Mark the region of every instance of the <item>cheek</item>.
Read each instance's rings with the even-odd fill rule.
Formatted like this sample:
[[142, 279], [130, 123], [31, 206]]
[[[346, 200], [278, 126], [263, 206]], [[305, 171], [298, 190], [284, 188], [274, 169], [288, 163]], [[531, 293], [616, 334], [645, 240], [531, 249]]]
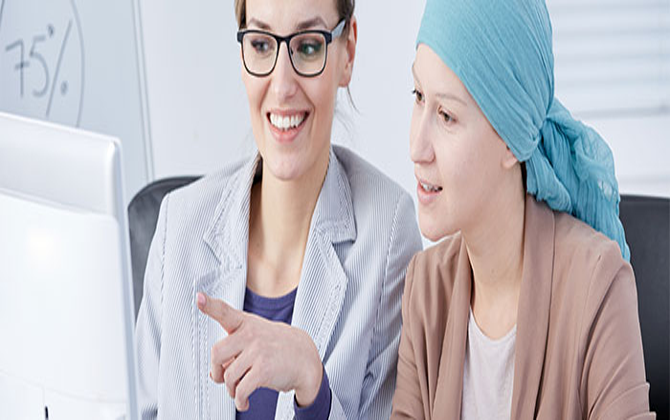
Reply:
[[471, 154], [469, 166], [472, 168], [473, 176], [476, 176], [472, 184], [474, 189], [482, 195], [488, 197], [496, 190], [504, 174], [502, 164], [502, 153], [504, 150], [504, 145], [494, 132], [490, 132], [486, 130], [481, 130], [477, 135], [474, 153]]
[[266, 91], [267, 89], [267, 81], [262, 78], [257, 78], [245, 73], [242, 77], [246, 92], [252, 120], [257, 119], [260, 114], [260, 107]]
[[444, 162], [439, 166], [444, 181], [446, 194], [443, 198], [445, 209], [451, 215], [449, 230], [464, 229], [481, 219], [482, 212], [499, 189], [499, 184], [503, 175], [497, 163], [498, 153], [494, 145], [490, 144], [489, 139], [483, 132], [472, 132], [468, 137], [459, 139], [459, 143], [448, 150], [440, 150]]
[[434, 145], [436, 158], [443, 185], [449, 195], [459, 195], [466, 185], [472, 174], [472, 157], [469, 150], [463, 145], [468, 139], [450, 138], [443, 138]]
[[317, 116], [321, 119], [328, 117], [332, 117], [334, 111], [336, 92], [329, 84], [324, 83], [319, 86], [315, 86], [309, 93], [310, 98], [314, 105]]
[[416, 141], [418, 134], [419, 127], [420, 121], [420, 111], [415, 103], [412, 111], [410, 127], [410, 146], [414, 145]]
[[303, 85], [303, 90], [309, 101], [313, 107], [313, 119], [314, 123], [312, 127], [313, 134], [319, 137], [325, 137], [330, 138], [330, 131], [332, 126], [337, 90], [337, 86], [333, 81], [331, 75], [324, 72], [320, 77], [307, 81]]
[[263, 78], [256, 78], [247, 74], [243, 74], [243, 81], [247, 95], [251, 128], [256, 146], [263, 156], [267, 153], [265, 139], [264, 116], [261, 111], [262, 104], [267, 90], [267, 81]]
[[305, 87], [310, 98], [322, 114], [330, 115], [331, 119], [335, 104], [336, 97], [339, 89], [339, 82], [342, 77], [343, 69], [340, 51], [336, 51], [330, 48], [328, 52], [327, 64], [322, 74], [314, 79], [307, 79]]
[[444, 228], [451, 233], [461, 228], [465, 218], [476, 212], [477, 202], [477, 195], [480, 188], [480, 169], [476, 148], [469, 137], [455, 137], [442, 139], [435, 148], [435, 153], [443, 189], [443, 193], [440, 199], [440, 212], [446, 216], [443, 218]]

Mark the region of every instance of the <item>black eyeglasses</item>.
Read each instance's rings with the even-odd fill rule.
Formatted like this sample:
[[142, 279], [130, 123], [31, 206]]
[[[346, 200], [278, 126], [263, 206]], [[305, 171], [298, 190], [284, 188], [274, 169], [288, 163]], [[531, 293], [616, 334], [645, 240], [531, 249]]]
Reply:
[[327, 60], [327, 47], [333, 40], [342, 34], [347, 20], [343, 18], [331, 32], [323, 30], [307, 30], [298, 32], [285, 37], [279, 36], [266, 31], [251, 29], [237, 31], [237, 40], [241, 45], [244, 65], [247, 72], [256, 77], [265, 77], [272, 73], [276, 65], [281, 43], [286, 43], [292, 66], [296, 73], [304, 77], [314, 77], [319, 75], [324, 71]]

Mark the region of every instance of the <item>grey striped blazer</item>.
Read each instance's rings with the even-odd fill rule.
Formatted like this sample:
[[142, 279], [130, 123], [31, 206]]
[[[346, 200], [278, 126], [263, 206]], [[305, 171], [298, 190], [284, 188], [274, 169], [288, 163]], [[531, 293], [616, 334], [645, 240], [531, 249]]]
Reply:
[[[342, 147], [332, 146], [328, 170], [312, 218], [291, 325], [304, 329], [314, 341], [324, 364], [332, 390], [331, 419], [389, 419], [395, 382], [397, 357], [401, 326], [401, 298], [406, 268], [412, 255], [422, 248], [412, 200], [407, 192], [352, 152]], [[213, 383], [209, 378], [211, 346], [226, 335], [218, 324], [200, 313], [194, 302], [198, 290], [224, 300], [236, 308], [242, 308], [246, 284], [250, 190], [261, 159], [257, 156], [231, 166], [168, 195], [163, 201], [147, 264], [144, 293], [136, 328], [139, 370], [139, 400], [143, 419], [235, 419], [235, 407], [224, 386]], [[293, 393], [280, 393], [275, 419], [294, 418]]]

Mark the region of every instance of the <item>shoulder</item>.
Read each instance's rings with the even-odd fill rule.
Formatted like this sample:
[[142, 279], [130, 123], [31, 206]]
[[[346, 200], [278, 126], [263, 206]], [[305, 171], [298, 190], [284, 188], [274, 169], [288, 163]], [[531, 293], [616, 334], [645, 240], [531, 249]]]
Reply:
[[414, 220], [415, 216], [413, 200], [407, 191], [385, 174], [354, 152], [342, 146], [333, 145], [333, 150], [342, 170], [343, 176], [348, 182], [351, 193], [351, 198], [357, 223], [363, 219], [370, 218], [378, 221], [372, 224], [377, 225], [381, 222], [392, 223], [394, 218], [400, 217]]
[[170, 227], [201, 234], [217, 214], [219, 205], [238, 187], [243, 183], [242, 176], [243, 169], [254, 157], [247, 157], [238, 161], [228, 164], [216, 172], [206, 175], [192, 183], [172, 191], [164, 198], [160, 211], [165, 213], [164, 218]]
[[415, 306], [430, 313], [444, 312], [446, 315], [446, 309], [453, 296], [455, 281], [459, 270], [469, 269], [469, 264], [464, 264], [467, 259], [467, 255], [463, 255], [464, 251], [462, 235], [458, 233], [444, 239], [437, 244], [416, 254], [412, 259], [408, 268], [405, 293], [409, 302], [410, 307]]
[[369, 162], [352, 151], [342, 146], [335, 145], [333, 148], [334, 152], [343, 171], [350, 184], [353, 196], [360, 197], [372, 193], [374, 198], [385, 200], [396, 200], [401, 196], [411, 199], [407, 191], [389, 177], [383, 173]]
[[245, 165], [248, 164], [252, 157], [246, 157], [237, 161], [230, 163], [217, 171], [204, 176], [196, 181], [184, 187], [175, 190], [170, 193], [172, 206], [187, 202], [193, 205], [205, 205], [213, 200], [220, 199], [223, 192], [233, 189], [231, 183], [239, 182], [238, 180]]
[[555, 217], [554, 269], [553, 288], [555, 296], [561, 302], [554, 302], [584, 315], [582, 319], [587, 320], [592, 318], [607, 299], [615, 299], [614, 293], [628, 293], [635, 299], [635, 279], [631, 265], [623, 258], [618, 244], [590, 226], [568, 214], [556, 212]]
[[407, 265], [411, 257], [423, 247], [416, 217], [414, 201], [406, 190], [368, 162], [350, 150], [340, 146], [332, 146], [339, 165], [340, 179], [347, 184], [346, 194], [350, 194], [350, 206], [356, 231], [354, 248], [360, 250], [368, 256], [369, 261], [383, 261], [387, 271], [386, 275], [404, 281]]
[[596, 270], [601, 276], [605, 274], [612, 276], [629, 265], [623, 258], [618, 244], [612, 240], [585, 223], [568, 214], [561, 212], [555, 212], [555, 268], [582, 272], [583, 276], [590, 277]]

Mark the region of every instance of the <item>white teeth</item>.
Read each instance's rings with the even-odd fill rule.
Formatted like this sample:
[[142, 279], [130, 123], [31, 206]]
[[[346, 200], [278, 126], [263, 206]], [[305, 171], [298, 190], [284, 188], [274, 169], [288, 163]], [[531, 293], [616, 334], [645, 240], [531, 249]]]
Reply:
[[282, 116], [271, 113], [270, 116], [270, 121], [272, 125], [281, 130], [287, 130], [299, 126], [303, 121], [306, 115], [305, 113], [298, 114], [290, 116]]
[[438, 192], [442, 190], [442, 188], [440, 187], [429, 184], [422, 182], [420, 182], [421, 187], [426, 191], [429, 192]]

